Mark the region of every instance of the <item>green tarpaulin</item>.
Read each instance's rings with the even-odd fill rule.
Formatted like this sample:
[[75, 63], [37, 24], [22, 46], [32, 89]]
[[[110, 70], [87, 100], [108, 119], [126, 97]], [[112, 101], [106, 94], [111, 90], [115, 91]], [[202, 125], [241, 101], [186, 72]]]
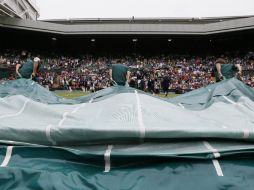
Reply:
[[253, 159], [254, 151], [254, 90], [235, 79], [231, 79], [190, 92], [173, 99], [161, 99], [129, 87], [117, 86], [111, 87], [86, 96], [71, 100], [64, 99], [56, 96], [31, 80], [19, 80], [0, 83], [0, 140], [1, 144], [0, 153], [0, 189], [74, 189], [194, 189], [253, 189], [254, 183], [254, 163]]

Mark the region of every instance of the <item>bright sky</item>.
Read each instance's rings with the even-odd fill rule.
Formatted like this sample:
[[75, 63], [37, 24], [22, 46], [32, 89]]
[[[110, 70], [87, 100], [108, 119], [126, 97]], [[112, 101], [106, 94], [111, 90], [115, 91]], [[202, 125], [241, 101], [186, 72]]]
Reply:
[[254, 0], [36, 0], [36, 4], [40, 9], [40, 19], [57, 19], [80, 18], [129, 18], [133, 16], [136, 17], [206, 17], [229, 16], [250, 15], [254, 15]]

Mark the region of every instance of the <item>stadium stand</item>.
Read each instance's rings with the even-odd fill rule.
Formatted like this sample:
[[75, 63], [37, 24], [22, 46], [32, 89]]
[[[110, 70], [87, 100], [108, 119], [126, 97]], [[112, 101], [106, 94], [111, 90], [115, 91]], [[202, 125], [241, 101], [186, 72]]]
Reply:
[[[162, 90], [162, 82], [165, 77], [168, 77], [170, 82], [169, 89], [175, 92], [178, 88], [183, 92], [195, 89], [214, 83], [212, 79], [212, 72], [216, 58], [216, 56], [199, 56], [181, 55], [175, 56], [165, 55], [145, 57], [145, 56], [135, 54], [127, 56], [115, 58], [111, 56], [105, 57], [96, 57], [92, 55], [81, 55], [78, 57], [55, 56], [49, 57], [41, 55], [42, 65], [41, 70], [41, 74], [39, 77], [39, 83], [50, 88], [58, 88], [66, 90], [71, 89], [82, 89], [86, 91], [96, 91], [110, 86], [110, 83], [108, 73], [110, 65], [120, 60], [131, 68], [131, 79], [130, 86], [146, 91], [157, 93]], [[254, 88], [254, 78], [252, 74], [254, 68], [244, 58], [228, 57], [229, 63], [235, 63], [236, 60], [241, 62], [244, 72], [243, 81], [250, 86]], [[7, 51], [1, 55], [1, 67], [9, 68], [14, 72], [14, 67], [19, 61], [19, 56], [18, 51]], [[9, 73], [8, 79], [14, 79], [15, 73]]]
[[213, 18], [178, 18], [172, 19], [168, 18], [132, 19], [83, 19], [61, 20], [35, 21], [10, 18], [0, 18], [1, 57], [2, 63], [0, 67], [1, 77], [13, 79], [13, 67], [19, 60], [18, 54], [24, 49], [30, 50], [34, 56], [40, 55], [43, 64], [41, 70], [40, 83], [50, 88], [96, 90], [104, 88], [110, 85], [108, 78], [108, 69], [110, 64], [120, 60], [128, 65], [132, 71], [132, 79], [130, 85], [146, 91], [157, 92], [161, 90], [163, 78], [168, 74], [170, 78], [170, 90], [175, 91], [179, 88], [181, 92], [192, 90], [212, 83], [211, 74], [215, 59], [222, 55], [227, 56], [230, 62], [234, 62], [237, 58], [241, 60], [244, 71], [243, 81], [253, 88], [253, 65], [247, 65], [245, 58], [246, 53], [254, 50], [253, 37], [254, 17], [250, 16], [241, 17]]

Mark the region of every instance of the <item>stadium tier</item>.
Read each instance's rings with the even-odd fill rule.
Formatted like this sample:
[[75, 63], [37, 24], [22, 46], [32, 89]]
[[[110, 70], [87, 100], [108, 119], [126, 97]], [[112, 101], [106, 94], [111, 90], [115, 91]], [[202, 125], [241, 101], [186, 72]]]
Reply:
[[[109, 56], [99, 56], [99, 57], [87, 54], [74, 57], [59, 55], [47, 56], [40, 54], [41, 62], [40, 74], [38, 76], [38, 82], [42, 85], [50, 89], [74, 90], [95, 91], [109, 87], [111, 85], [108, 72], [111, 64], [120, 61], [130, 67], [131, 75], [130, 86], [145, 91], [153, 93], [160, 93], [167, 86], [171, 92], [183, 93], [192, 90], [215, 83], [212, 77], [214, 69], [214, 63], [217, 58], [214, 56], [206, 56], [174, 55], [143, 56], [135, 54], [131, 54], [128, 56], [114, 55], [117, 57]], [[2, 62], [0, 70], [2, 78], [10, 79], [14, 79], [15, 73], [15, 65], [19, 62], [20, 56], [18, 51], [6, 51], [2, 55]], [[229, 63], [236, 63], [236, 61], [240, 61], [243, 69], [243, 75], [242, 80], [249, 86], [254, 87], [253, 69], [253, 65], [247, 62], [246, 57], [239, 58], [228, 55]]]
[[244, 17], [204, 18], [179, 18], [174, 19], [156, 18], [144, 19], [140, 18], [130, 19], [83, 19], [61, 20], [35, 21], [3, 17], [0, 18], [1, 58], [1, 78], [12, 78], [11, 74], [15, 69], [7, 69], [6, 65], [11, 66], [15, 65], [19, 60], [20, 51], [25, 49], [30, 51], [33, 56], [41, 55], [42, 65], [41, 85], [63, 89], [79, 89], [83, 88], [94, 91], [109, 86], [107, 71], [110, 63], [119, 60], [128, 64], [132, 69], [132, 86], [140, 89], [154, 92], [161, 89], [161, 83], [166, 72], [172, 76], [172, 84], [171, 89], [185, 89], [179, 91], [187, 91], [201, 87], [212, 83], [210, 75], [215, 59], [222, 55], [227, 56], [231, 63], [235, 62], [236, 58], [241, 59], [244, 70], [244, 80], [248, 85], [253, 86], [253, 66], [246, 63], [245, 54], [250, 51], [253, 51], [254, 43], [253, 35], [254, 17], [248, 16]]

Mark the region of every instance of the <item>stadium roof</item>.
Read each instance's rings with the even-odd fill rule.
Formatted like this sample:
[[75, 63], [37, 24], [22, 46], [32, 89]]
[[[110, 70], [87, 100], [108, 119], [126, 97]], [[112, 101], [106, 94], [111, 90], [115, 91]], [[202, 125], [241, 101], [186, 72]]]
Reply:
[[60, 19], [55, 19], [41, 20], [41, 21], [59, 24], [69, 24], [74, 25], [78, 24], [101, 23], [140, 23], [140, 24], [145, 23], [155, 23], [160, 24], [158, 23], [173, 24], [204, 24], [220, 22], [224, 21], [233, 20], [252, 17], [253, 16], [229, 16], [227, 17], [176, 17], [143, 17], [145, 18], [140, 17], [136, 18], [137, 17], [125, 18], [80, 18]]
[[4, 17], [0, 17], [0, 27], [35, 31], [53, 33], [67, 35], [73, 35], [77, 34], [81, 35], [88, 34], [173, 34], [180, 35], [184, 34], [189, 35], [204, 35], [236, 31], [254, 29], [254, 16], [245, 16], [241, 17], [232, 17], [210, 18], [136, 18], [104, 19], [81, 19], [59, 20], [34, 21], [30, 20], [26, 20]]

